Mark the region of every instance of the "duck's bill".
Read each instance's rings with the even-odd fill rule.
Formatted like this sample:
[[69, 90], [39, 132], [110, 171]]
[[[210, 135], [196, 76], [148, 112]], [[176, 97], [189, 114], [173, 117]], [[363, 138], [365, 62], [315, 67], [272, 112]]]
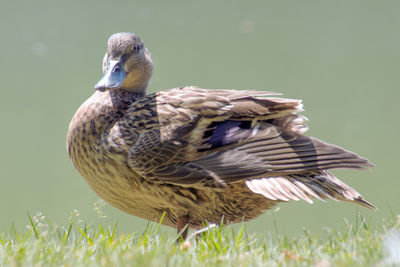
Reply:
[[108, 63], [107, 69], [104, 75], [101, 79], [95, 86], [94, 88], [102, 92], [103, 92], [109, 89], [117, 89], [121, 87], [126, 77], [126, 74], [122, 63], [121, 60], [109, 60]]

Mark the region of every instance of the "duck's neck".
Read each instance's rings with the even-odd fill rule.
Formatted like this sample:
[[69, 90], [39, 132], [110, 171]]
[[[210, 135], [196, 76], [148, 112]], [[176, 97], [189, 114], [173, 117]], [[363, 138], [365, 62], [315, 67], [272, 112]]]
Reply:
[[112, 89], [114, 90], [109, 90], [109, 94], [111, 99], [112, 105], [114, 110], [122, 110], [120, 111], [127, 109], [132, 103], [141, 98], [145, 96], [146, 92], [146, 90], [145, 89], [136, 91], [130, 91], [123, 89]]

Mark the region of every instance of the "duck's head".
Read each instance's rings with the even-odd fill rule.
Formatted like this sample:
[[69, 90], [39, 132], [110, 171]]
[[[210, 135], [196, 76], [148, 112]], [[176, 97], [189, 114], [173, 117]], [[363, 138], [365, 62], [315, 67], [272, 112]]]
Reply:
[[151, 77], [153, 69], [153, 65], [150, 53], [148, 51], [144, 46], [143, 42], [138, 36], [132, 33], [116, 33], [111, 36], [108, 41], [108, 48], [103, 60], [103, 71], [104, 75], [99, 82], [95, 85], [95, 89], [103, 92], [107, 90], [116, 89], [123, 89], [138, 93], [144, 93]]

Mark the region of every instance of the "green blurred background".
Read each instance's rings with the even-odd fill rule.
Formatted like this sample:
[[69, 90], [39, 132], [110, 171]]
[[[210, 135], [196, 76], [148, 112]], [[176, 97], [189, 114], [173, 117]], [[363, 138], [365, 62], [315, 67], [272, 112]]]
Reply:
[[[151, 92], [184, 85], [195, 85], [205, 88], [227, 88], [269, 90], [283, 93], [286, 97], [303, 99], [310, 128], [309, 134], [354, 151], [374, 162], [378, 166], [370, 171], [341, 170], [334, 173], [353, 186], [380, 209], [376, 212], [350, 204], [333, 202], [309, 204], [302, 202], [283, 204], [278, 212], [269, 212], [248, 224], [248, 230], [262, 233], [275, 232], [274, 219], [278, 232], [290, 235], [300, 233], [304, 227], [316, 232], [322, 232], [324, 227], [341, 228], [344, 217], [354, 222], [358, 211], [369, 220], [377, 224], [385, 217], [400, 213], [400, 179], [398, 171], [400, 144], [400, 112], [398, 108], [400, 77], [400, 1], [320, 1], [108, 1], [88, 0], [8, 1], [2, 0], [0, 4], [1, 89], [0, 106], [0, 230], [7, 231], [13, 221], [19, 229], [28, 223], [26, 212], [42, 212], [54, 223], [65, 224], [73, 209], [78, 209], [85, 222], [98, 222], [97, 215], [93, 210], [93, 203], [99, 199], [83, 180], [68, 159], [65, 147], [66, 134], [70, 120], [81, 103], [93, 93], [93, 86], [101, 78], [101, 62], [105, 52], [107, 39], [113, 33], [123, 31], [134, 32], [141, 36], [153, 56], [155, 70], [150, 88]], [[126, 232], [143, 231], [147, 222], [106, 206], [104, 210], [106, 223], [118, 223], [121, 230]]]

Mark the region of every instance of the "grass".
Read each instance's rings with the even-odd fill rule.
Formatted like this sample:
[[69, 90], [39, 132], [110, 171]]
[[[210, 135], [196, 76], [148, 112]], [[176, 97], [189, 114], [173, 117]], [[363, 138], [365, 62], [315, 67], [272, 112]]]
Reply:
[[[13, 225], [8, 233], [0, 233], [0, 266], [311, 266], [369, 266], [374, 265], [383, 266], [400, 264], [400, 216], [390, 218], [377, 227], [373, 227], [360, 216], [353, 225], [345, 220], [342, 231], [327, 229], [324, 236], [317, 236], [306, 230], [300, 237], [290, 238], [283, 236], [260, 236], [255, 233], [248, 234], [244, 223], [238, 231], [229, 226], [221, 226], [213, 228], [190, 241], [190, 245], [177, 245], [175, 241], [177, 237], [160, 231], [160, 225], [150, 222], [144, 233], [119, 234], [117, 225], [110, 226], [100, 225], [87, 225], [79, 219], [79, 212], [74, 210], [64, 226], [58, 226], [50, 222], [41, 212], [32, 217], [28, 212], [28, 229], [18, 232]], [[98, 216], [102, 216], [101, 207], [97, 207]]]

